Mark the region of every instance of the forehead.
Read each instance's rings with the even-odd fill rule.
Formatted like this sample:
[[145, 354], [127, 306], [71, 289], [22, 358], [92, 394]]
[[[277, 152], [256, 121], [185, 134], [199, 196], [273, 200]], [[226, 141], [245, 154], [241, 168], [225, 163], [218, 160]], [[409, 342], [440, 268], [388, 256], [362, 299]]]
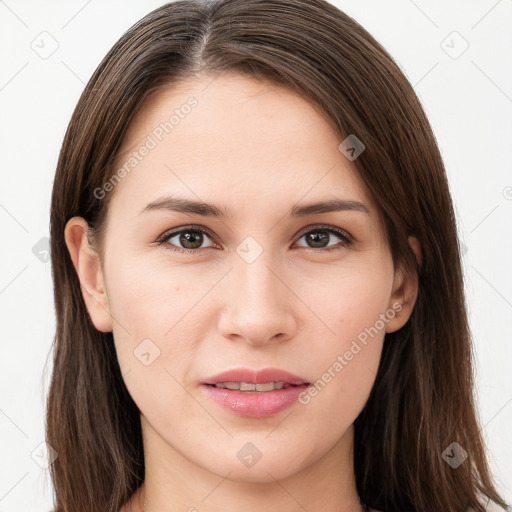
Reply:
[[[352, 164], [338, 149], [340, 139], [330, 119], [316, 106], [289, 89], [271, 82], [228, 73], [215, 77], [203, 75], [160, 91], [146, 101], [130, 125], [115, 164], [115, 169], [127, 168], [126, 176], [115, 188], [112, 200], [127, 207], [152, 200], [167, 193], [223, 204], [237, 204], [246, 210], [252, 197], [269, 204], [293, 203], [334, 196], [363, 201], [373, 209], [372, 199]], [[123, 202], [128, 195], [136, 199]], [[151, 148], [142, 152], [143, 145]]]

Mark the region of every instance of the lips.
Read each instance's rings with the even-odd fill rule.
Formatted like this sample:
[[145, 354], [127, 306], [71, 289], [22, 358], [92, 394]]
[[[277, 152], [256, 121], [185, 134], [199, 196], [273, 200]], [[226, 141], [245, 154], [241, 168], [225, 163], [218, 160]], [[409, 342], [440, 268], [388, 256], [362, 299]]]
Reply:
[[268, 368], [261, 370], [253, 370], [245, 368], [240, 368], [221, 373], [205, 380], [201, 386], [202, 392], [224, 409], [235, 415], [247, 418], [262, 419], [275, 415], [294, 405], [301, 394], [308, 388], [309, 384], [305, 379], [286, 371], [275, 368]]
[[260, 370], [255, 370], [244, 368], [238, 368], [221, 373], [205, 380], [202, 384], [213, 385], [220, 383], [233, 382], [260, 384], [264, 384], [274, 382], [282, 382], [289, 385], [293, 385], [297, 386], [310, 384], [307, 380], [284, 370], [273, 368], [267, 368]]
[[203, 385], [201, 387], [206, 396], [214, 401], [218, 406], [232, 414], [246, 418], [261, 419], [276, 415], [297, 403], [300, 395], [307, 390], [307, 385], [292, 385], [288, 388], [278, 390], [263, 392], [250, 392], [221, 389], [211, 385]]

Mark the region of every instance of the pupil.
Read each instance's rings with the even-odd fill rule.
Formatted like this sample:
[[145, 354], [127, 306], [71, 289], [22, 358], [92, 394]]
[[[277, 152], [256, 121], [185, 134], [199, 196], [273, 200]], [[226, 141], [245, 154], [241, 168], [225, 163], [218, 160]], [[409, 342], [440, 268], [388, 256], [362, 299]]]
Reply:
[[328, 234], [322, 231], [316, 231], [315, 234], [309, 234], [309, 240], [313, 242], [313, 246], [316, 247], [324, 247], [326, 246], [322, 244], [322, 241], [325, 242], [328, 240]]
[[[202, 245], [202, 234], [198, 232], [189, 231], [184, 233], [180, 236], [180, 242], [185, 248], [189, 248], [193, 249], [198, 248]], [[186, 245], [192, 242], [192, 247]], [[193, 241], [195, 237], [195, 242]]]

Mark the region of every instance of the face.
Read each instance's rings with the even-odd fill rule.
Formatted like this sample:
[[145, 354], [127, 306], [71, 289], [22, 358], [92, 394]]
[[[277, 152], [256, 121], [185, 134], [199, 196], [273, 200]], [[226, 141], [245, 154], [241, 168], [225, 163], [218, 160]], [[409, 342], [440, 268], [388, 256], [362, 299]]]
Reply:
[[[127, 388], [141, 412], [145, 441], [222, 477], [231, 472], [230, 479], [262, 482], [284, 478], [316, 462], [345, 437], [367, 400], [377, 372], [385, 333], [399, 329], [407, 320], [415, 299], [414, 283], [396, 271], [375, 204], [350, 161], [337, 149], [341, 141], [324, 115], [304, 99], [272, 83], [228, 74], [215, 78], [205, 76], [160, 93], [145, 105], [130, 127], [115, 169], [131, 169], [106, 193], [111, 194], [102, 260], [95, 266], [93, 253], [82, 271], [82, 281], [91, 292], [85, 296], [90, 315], [97, 329], [113, 332], [118, 359]], [[204, 382], [224, 371], [241, 368], [259, 370], [271, 367], [292, 373], [307, 383], [298, 397], [289, 391], [258, 392], [276, 396], [259, 407], [244, 397], [232, 408], [220, 405]], [[293, 212], [307, 205], [339, 199], [362, 204], [356, 209], [306, 211], [298, 216]], [[169, 198], [214, 204], [216, 215], [174, 209]], [[240, 462], [245, 455], [257, 455], [257, 450], [263, 455], [252, 468]], [[177, 111], [172, 129], [164, 123]], [[236, 395], [224, 389], [214, 396]], [[282, 402], [294, 398], [283, 410]]]

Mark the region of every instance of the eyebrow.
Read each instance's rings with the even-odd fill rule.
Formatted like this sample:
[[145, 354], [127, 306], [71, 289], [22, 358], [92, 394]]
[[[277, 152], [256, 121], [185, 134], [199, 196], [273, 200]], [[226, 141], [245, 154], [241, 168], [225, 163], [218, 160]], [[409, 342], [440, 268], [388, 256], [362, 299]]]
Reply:
[[[233, 216], [228, 208], [193, 200], [175, 197], [166, 197], [150, 203], [139, 213], [156, 210], [166, 210], [189, 214], [219, 218], [228, 218]], [[340, 211], [356, 211], [368, 214], [370, 213], [368, 207], [364, 204], [358, 201], [338, 198], [299, 206], [295, 206], [290, 210], [289, 217], [303, 217], [311, 215]]]

